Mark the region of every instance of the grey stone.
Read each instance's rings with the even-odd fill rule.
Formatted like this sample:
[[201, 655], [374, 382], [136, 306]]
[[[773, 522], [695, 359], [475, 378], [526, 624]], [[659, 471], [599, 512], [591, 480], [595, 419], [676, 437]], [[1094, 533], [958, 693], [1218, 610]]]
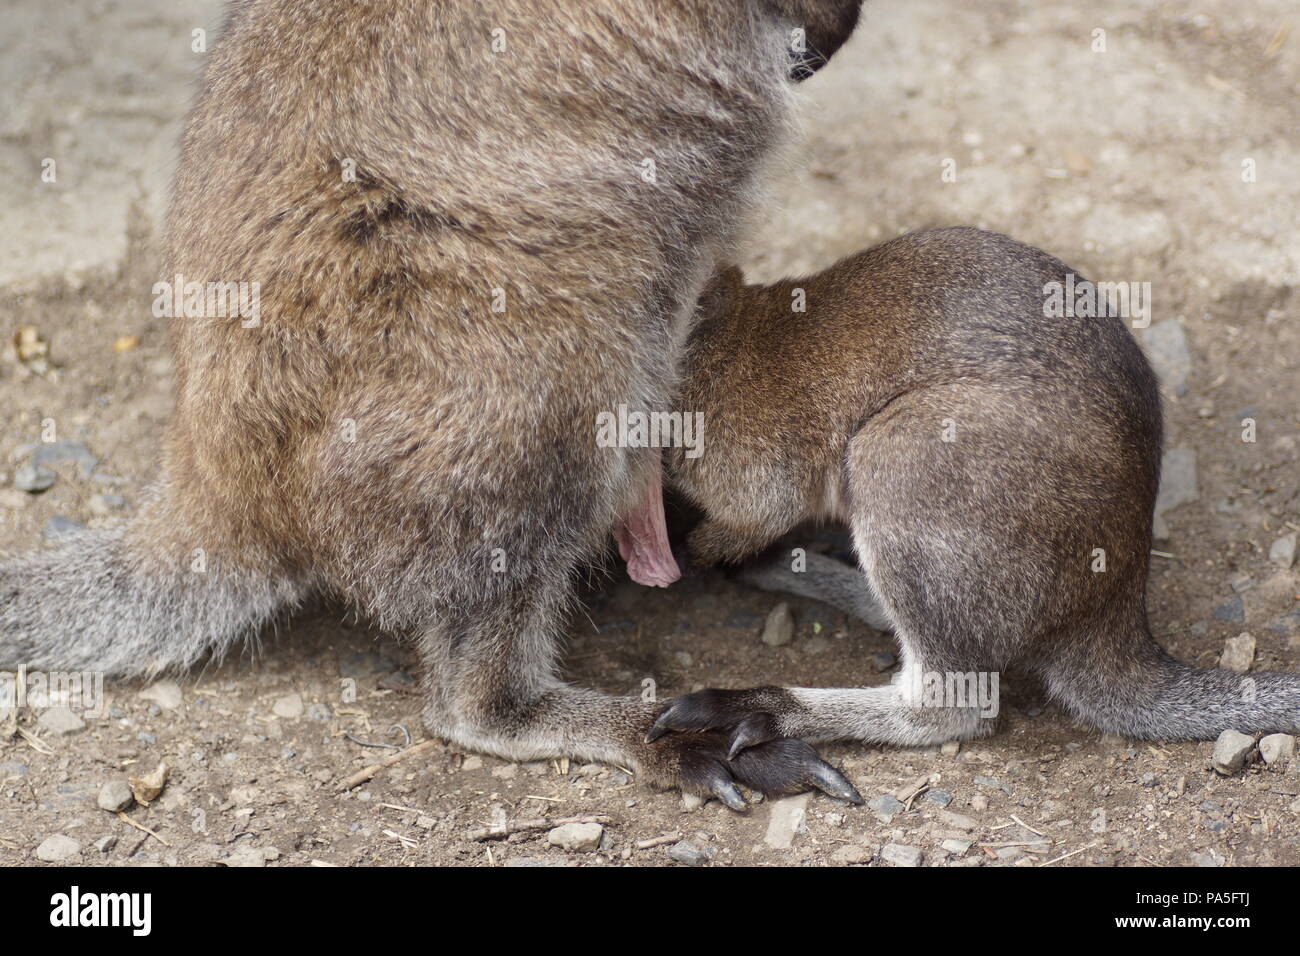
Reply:
[[57, 706], [46, 709], [40, 716], [38, 722], [40, 726], [51, 733], [62, 735], [75, 733], [85, 729], [86, 725], [84, 721], [66, 706]]
[[767, 845], [775, 849], [789, 849], [797, 833], [805, 831], [806, 811], [812, 795], [805, 793], [773, 800], [769, 806], [769, 819], [764, 839]]
[[1297, 542], [1298, 536], [1295, 531], [1278, 538], [1272, 542], [1269, 551], [1269, 560], [1276, 565], [1285, 569], [1289, 569], [1295, 564], [1297, 549]]
[[894, 815], [905, 810], [905, 805], [891, 794], [884, 794], [871, 799], [867, 805], [877, 816], [882, 822], [887, 824], [891, 822]]
[[1266, 764], [1280, 768], [1285, 767], [1294, 757], [1296, 742], [1295, 736], [1288, 734], [1278, 733], [1268, 735], [1262, 738], [1259, 743], [1260, 754]]
[[0, 763], [0, 780], [10, 777], [26, 777], [28, 774], [28, 768], [26, 764], [18, 761], [8, 761]]
[[1225, 776], [1230, 776], [1241, 769], [1254, 746], [1254, 738], [1231, 729], [1222, 732], [1215, 743], [1212, 760], [1212, 765], [1216, 771]]
[[925, 792], [924, 799], [943, 807], [948, 806], [952, 800], [952, 796], [949, 791], [941, 789], [930, 789]]
[[134, 797], [130, 787], [125, 779], [108, 781], [102, 785], [98, 793], [97, 802], [100, 809], [114, 813], [126, 810], [134, 801]]
[[1244, 673], [1250, 670], [1254, 662], [1256, 651], [1256, 639], [1248, 632], [1243, 632], [1237, 636], [1226, 640], [1224, 645], [1224, 649], [1219, 660], [1219, 666], [1224, 669], [1240, 673]]
[[793, 638], [794, 628], [794, 620], [789, 605], [785, 602], [780, 602], [770, 612], [765, 622], [761, 637], [763, 643], [773, 647], [783, 646], [789, 644]]
[[922, 851], [919, 847], [890, 843], [882, 848], [880, 855], [882, 860], [898, 867], [920, 867], [922, 860]]
[[31, 464], [39, 468], [70, 463], [75, 464], [81, 477], [88, 480], [99, 461], [82, 442], [74, 440], [63, 440], [50, 443], [43, 443], [36, 446], [31, 455]]
[[45, 839], [37, 848], [35, 852], [36, 858], [41, 861], [54, 863], [67, 861], [79, 855], [82, 848], [81, 844], [74, 839], [63, 834], [55, 834]]
[[870, 658], [873, 668], [879, 673], [894, 667], [897, 662], [895, 655], [889, 652], [881, 651], [871, 653]]
[[970, 848], [972, 844], [971, 841], [950, 838], [942, 841], [941, 848], [952, 854], [960, 856], [965, 854]]
[[690, 841], [682, 840], [672, 845], [668, 851], [668, 856], [675, 861], [690, 866], [704, 866], [716, 855], [716, 850], [711, 846], [700, 847]]
[[14, 486], [20, 490], [32, 494], [39, 494], [49, 489], [57, 481], [57, 475], [49, 469], [28, 464], [16, 468], [13, 479]]
[[272, 712], [278, 717], [286, 719], [294, 719], [302, 717], [305, 712], [305, 706], [301, 695], [295, 692], [281, 697], [275, 701], [272, 707]]
[[599, 847], [604, 831], [603, 826], [597, 823], [568, 823], [550, 830], [546, 838], [550, 845], [560, 847], [566, 850], [583, 851], [592, 851]]
[[93, 845], [96, 850], [101, 853], [108, 853], [117, 846], [118, 839], [116, 835], [109, 834], [102, 837], [95, 841]]
[[153, 702], [163, 709], [175, 709], [180, 707], [183, 701], [183, 693], [181, 688], [174, 680], [161, 680], [139, 692], [138, 696], [142, 699]]

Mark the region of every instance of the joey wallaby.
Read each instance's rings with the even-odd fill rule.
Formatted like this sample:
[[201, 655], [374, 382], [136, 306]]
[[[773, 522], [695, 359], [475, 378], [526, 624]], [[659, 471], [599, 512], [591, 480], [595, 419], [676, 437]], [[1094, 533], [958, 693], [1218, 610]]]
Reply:
[[561, 755], [631, 765], [653, 782], [739, 801], [733, 778], [774, 794], [818, 784], [841, 794], [852, 789], [801, 740], [776, 741], [728, 765], [724, 735], [700, 734], [649, 745], [655, 704], [574, 687], [558, 678], [557, 651], [575, 567], [596, 555], [622, 518], [629, 550], [661, 533], [659, 486], [657, 450], [597, 447], [596, 422], [602, 411], [672, 407], [680, 358], [700, 292], [745, 221], [761, 176], [793, 124], [791, 82], [818, 68], [854, 30], [861, 0], [478, 0], [244, 0], [232, 3], [185, 133], [168, 215], [164, 274], [190, 284], [257, 282], [261, 293], [256, 322], [205, 315], [172, 322], [177, 386], [158, 488], [125, 528], [81, 533], [50, 549], [0, 560], [0, 663], [129, 674], [184, 667], [235, 642], [316, 589], [342, 596], [381, 625], [414, 636], [423, 658], [424, 719], [430, 732], [465, 747], [524, 761]]
[[[1112, 314], [1046, 317], [1044, 304], [1052, 283], [1066, 284], [1070, 268], [1039, 250], [979, 229], [957, 228], [910, 234], [844, 260], [810, 279], [746, 287], [735, 269], [723, 271], [702, 296], [702, 318], [689, 339], [681, 407], [703, 413], [709, 439], [697, 458], [669, 450], [671, 480], [708, 515], [687, 540], [696, 562], [735, 561], [759, 551], [804, 519], [829, 518], [848, 524], [862, 572], [812, 553], [805, 573], [792, 573], [788, 554], [744, 571], [753, 584], [829, 600], [877, 627], [892, 630], [901, 648], [901, 671], [889, 685], [862, 688], [703, 690], [668, 704], [654, 730], [730, 733], [732, 755], [774, 737], [837, 738], [916, 746], [975, 736], [993, 726], [973, 700], [927, 707], [928, 676], [995, 672], [1012, 665], [1040, 675], [1052, 695], [1076, 716], [1108, 732], [1148, 739], [1212, 739], [1228, 727], [1247, 732], [1300, 730], [1300, 675], [1200, 669], [1175, 660], [1153, 641], [1146, 621], [1145, 592], [1163, 435], [1157, 381], [1122, 319]], [[806, 312], [791, 309], [804, 296]]]

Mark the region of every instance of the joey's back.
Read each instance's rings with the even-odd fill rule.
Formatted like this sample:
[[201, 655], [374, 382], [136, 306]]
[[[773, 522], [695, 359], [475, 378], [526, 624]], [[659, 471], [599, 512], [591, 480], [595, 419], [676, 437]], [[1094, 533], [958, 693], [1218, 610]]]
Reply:
[[1051, 390], [1055, 381], [1069, 391], [1086, 379], [1093, 384], [1085, 398], [1136, 404], [1145, 427], [1159, 426], [1155, 375], [1120, 318], [1045, 314], [1046, 285], [1063, 282], [1072, 270], [1054, 257], [1001, 235], [963, 226], [911, 234], [851, 256], [812, 276], [763, 286], [741, 286], [735, 271], [714, 282], [712, 300], [706, 292], [702, 323], [690, 340], [686, 400], [735, 419], [763, 423], [755, 431], [832, 421], [854, 426], [912, 388], [954, 381], [1022, 382]]
[[[982, 402], [997, 394], [1001, 412], [1022, 417], [1024, 438], [1075, 462], [1084, 471], [1100, 466], [1130, 476], [1137, 492], [1136, 511], [1149, 513], [1158, 480], [1161, 434], [1156, 378], [1123, 321], [1115, 316], [1048, 315], [1049, 284], [1066, 282], [1071, 269], [1046, 253], [1002, 236], [970, 227], [913, 233], [852, 256], [811, 277], [746, 287], [734, 268], [716, 277], [701, 299], [701, 321], [689, 341], [682, 408], [705, 413], [705, 451], [695, 460], [674, 449], [668, 457], [679, 486], [707, 510], [730, 509], [729, 521], [737, 528], [752, 524], [769, 537], [808, 517], [845, 518], [844, 464], [848, 443], [867, 423], [887, 429], [903, 398], [950, 388], [979, 387]], [[937, 408], [933, 431], [986, 417], [981, 410], [948, 400]]]

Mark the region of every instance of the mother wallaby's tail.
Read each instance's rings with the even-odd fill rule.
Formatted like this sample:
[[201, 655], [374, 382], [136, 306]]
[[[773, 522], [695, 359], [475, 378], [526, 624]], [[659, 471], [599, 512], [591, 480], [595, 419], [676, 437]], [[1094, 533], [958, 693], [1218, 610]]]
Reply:
[[188, 667], [209, 650], [219, 655], [300, 598], [303, 589], [293, 581], [275, 579], [262, 572], [238, 568], [200, 551], [173, 558], [163, 557], [161, 542], [154, 548], [140, 531], [141, 521], [158, 518], [156, 497], [145, 505], [135, 527], [128, 525], [106, 530], [83, 530], [62, 535], [51, 548], [17, 555], [0, 555], [0, 668], [23, 665], [42, 670], [98, 671], [111, 675], [125, 676]]
[[1107, 732], [1139, 739], [1187, 740], [1210, 740], [1230, 728], [1246, 734], [1272, 732], [1300, 732], [1300, 674], [1277, 672], [1239, 673], [1221, 669], [1195, 667], [1173, 658], [1153, 641], [1144, 626], [1144, 633], [1121, 643], [1123, 666], [1118, 670], [1108, 667], [1099, 655], [1090, 664], [1066, 659], [1054, 661], [1044, 670], [1050, 691], [1075, 715]]

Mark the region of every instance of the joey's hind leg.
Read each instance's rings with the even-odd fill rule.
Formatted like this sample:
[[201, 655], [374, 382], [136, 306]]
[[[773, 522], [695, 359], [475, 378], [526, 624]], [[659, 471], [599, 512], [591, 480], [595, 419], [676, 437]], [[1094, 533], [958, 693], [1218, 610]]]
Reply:
[[737, 580], [762, 590], [818, 600], [862, 621], [875, 630], [893, 631], [893, 624], [859, 568], [821, 554], [807, 551], [796, 562], [786, 550], [780, 549], [746, 563], [734, 574]]
[[[849, 740], [905, 746], [929, 745], [981, 736], [992, 731], [997, 713], [996, 685], [980, 684], [979, 674], [933, 671], [917, 658], [905, 659], [904, 666], [889, 685], [854, 688], [791, 688], [770, 686], [739, 690], [707, 689], [675, 698], [657, 717], [653, 733], [657, 738], [672, 733], [709, 731], [727, 734], [730, 741], [728, 751], [733, 756], [773, 738], [792, 737], [810, 741]], [[956, 682], [961, 696], [949, 693]]]

